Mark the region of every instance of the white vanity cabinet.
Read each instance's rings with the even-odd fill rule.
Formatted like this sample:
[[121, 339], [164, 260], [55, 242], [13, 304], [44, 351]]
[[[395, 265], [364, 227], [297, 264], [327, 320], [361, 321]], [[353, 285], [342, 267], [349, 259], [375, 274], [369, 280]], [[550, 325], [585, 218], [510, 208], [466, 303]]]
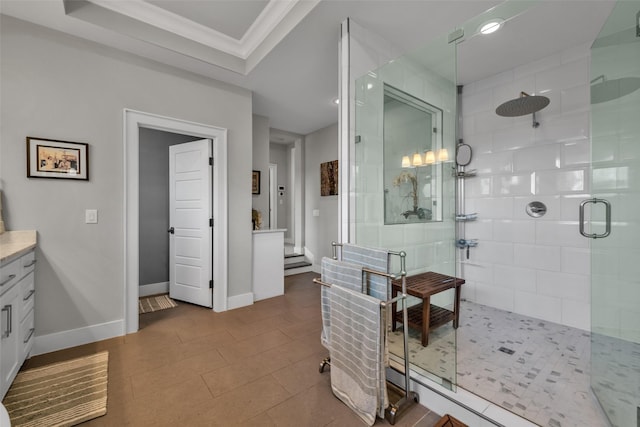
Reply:
[[20, 359], [21, 347], [19, 344], [19, 312], [18, 308], [20, 303], [20, 287], [15, 285], [0, 296], [1, 317], [0, 358], [0, 371], [1, 375], [0, 384], [0, 395], [4, 396], [17, 373], [22, 363]]
[[34, 243], [21, 246], [15, 251], [7, 253], [8, 246], [4, 245], [0, 260], [0, 400], [4, 397], [16, 375], [32, 348], [34, 339], [35, 271], [35, 232], [34, 235]]

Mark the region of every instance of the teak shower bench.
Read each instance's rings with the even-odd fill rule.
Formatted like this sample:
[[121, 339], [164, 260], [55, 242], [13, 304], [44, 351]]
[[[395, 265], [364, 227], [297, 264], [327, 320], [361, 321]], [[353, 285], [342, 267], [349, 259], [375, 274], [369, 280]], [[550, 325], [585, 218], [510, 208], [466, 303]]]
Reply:
[[[422, 304], [408, 307], [408, 326], [420, 329], [422, 334], [422, 347], [428, 346], [429, 332], [434, 329], [452, 320], [454, 329], [458, 328], [461, 285], [465, 283], [464, 279], [433, 272], [427, 272], [416, 275], [406, 277], [406, 294], [422, 299]], [[455, 294], [453, 311], [448, 310], [430, 303], [430, 296], [450, 289], [455, 289]], [[401, 291], [401, 281], [395, 279], [392, 283], [393, 298]], [[402, 312], [397, 312], [394, 304], [393, 312], [395, 313], [392, 330], [396, 331], [396, 321], [402, 322]]]

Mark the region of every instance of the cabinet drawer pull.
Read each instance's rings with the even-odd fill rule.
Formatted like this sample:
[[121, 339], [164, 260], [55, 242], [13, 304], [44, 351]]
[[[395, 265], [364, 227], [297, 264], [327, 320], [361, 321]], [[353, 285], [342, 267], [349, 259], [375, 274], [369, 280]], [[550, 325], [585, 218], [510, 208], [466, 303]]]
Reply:
[[12, 274], [8, 276], [8, 278], [1, 283], [0, 282], [0, 286], [2, 286], [14, 279], [17, 276], [14, 274]]
[[34, 258], [29, 264], [25, 265], [23, 265], [23, 268], [27, 268], [32, 266], [37, 263], [36, 262], [36, 261]]
[[28, 343], [31, 338], [33, 335], [35, 331], [35, 328], [30, 328], [29, 333], [27, 337], [23, 342], [24, 344]]
[[7, 311], [7, 327], [3, 333], [1, 337], [5, 338], [9, 337], [12, 331], [12, 305], [6, 305], [0, 310], [3, 312]]
[[35, 290], [33, 289], [32, 289], [27, 296], [23, 298], [23, 301], [27, 301], [35, 294]]

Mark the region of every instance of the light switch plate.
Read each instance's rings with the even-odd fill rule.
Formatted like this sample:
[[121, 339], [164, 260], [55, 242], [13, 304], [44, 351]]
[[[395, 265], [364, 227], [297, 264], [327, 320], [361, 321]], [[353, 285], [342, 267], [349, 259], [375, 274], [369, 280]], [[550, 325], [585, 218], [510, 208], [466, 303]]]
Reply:
[[85, 210], [85, 223], [88, 224], [94, 224], [98, 223], [98, 211], [95, 209], [89, 209]]
[[320, 212], [319, 209], [316, 209], [312, 210], [312, 216], [314, 217], [318, 217], [320, 216]]

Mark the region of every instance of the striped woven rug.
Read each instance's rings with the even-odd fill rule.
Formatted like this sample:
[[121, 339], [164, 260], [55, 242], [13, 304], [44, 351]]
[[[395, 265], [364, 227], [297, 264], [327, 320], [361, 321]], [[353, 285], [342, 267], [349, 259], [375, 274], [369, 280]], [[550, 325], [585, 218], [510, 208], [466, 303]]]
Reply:
[[35, 427], [72, 426], [106, 414], [107, 408], [108, 351], [93, 355], [19, 372], [3, 401], [3, 403], [9, 414], [12, 427]]
[[157, 295], [139, 298], [139, 314], [142, 314], [161, 310], [173, 308], [178, 304], [167, 295], [163, 294], [164, 295]]

